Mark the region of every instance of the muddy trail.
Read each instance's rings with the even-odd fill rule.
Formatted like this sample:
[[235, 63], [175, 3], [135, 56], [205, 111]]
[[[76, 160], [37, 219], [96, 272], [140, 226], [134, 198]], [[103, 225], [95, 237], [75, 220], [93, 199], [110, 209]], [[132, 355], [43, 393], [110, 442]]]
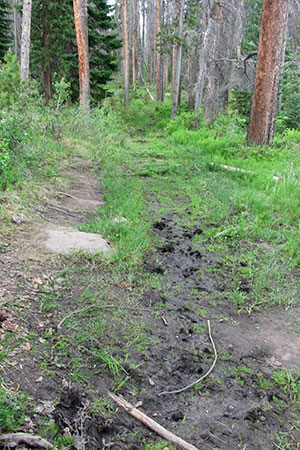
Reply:
[[[30, 405], [22, 430], [42, 434], [50, 439], [57, 438], [56, 449], [144, 449], [146, 443], [154, 443], [162, 440], [108, 398], [108, 391], [114, 391], [166, 428], [200, 449], [256, 449], [297, 448], [300, 437], [294, 425], [297, 409], [295, 405], [295, 392], [281, 374], [281, 369], [296, 369], [300, 362], [300, 339], [294, 328], [297, 318], [295, 312], [276, 308], [264, 311], [239, 314], [228, 293], [234, 279], [242, 292], [252, 292], [251, 280], [241, 275], [239, 267], [247, 267], [247, 260], [224, 264], [222, 256], [207, 250], [209, 239], [195, 245], [195, 237], [203, 234], [202, 223], [196, 226], [184, 225], [175, 212], [162, 215], [154, 214], [151, 232], [160, 242], [156, 249], [145, 254], [140, 281], [127, 282], [113, 273], [113, 268], [97, 259], [76, 255], [72, 258], [52, 254], [43, 247], [44, 229], [55, 224], [79, 226], [94, 208], [103, 205], [101, 186], [91, 175], [91, 166], [78, 159], [74, 167], [67, 169], [68, 183], [53, 199], [47, 196], [42, 204], [36, 205], [31, 219], [13, 230], [6, 238], [1, 256], [1, 336], [11, 337], [5, 344], [10, 355], [1, 362], [2, 377], [9, 389], [28, 393]], [[87, 330], [101, 314], [102, 328], [97, 339], [89, 340], [86, 333], [79, 338], [79, 332]], [[143, 277], [160, 276], [160, 288], [143, 289]], [[104, 363], [103, 346], [111, 348], [111, 362], [123, 359], [120, 368]], [[217, 356], [216, 364], [210, 375], [192, 387], [177, 394], [167, 392], [183, 389], [207, 373]], [[100, 312], [87, 295], [102, 296], [102, 290], [105, 294]], [[65, 438], [72, 436], [73, 444], [59, 444], [58, 434]], [[278, 447], [279, 435], [291, 447]], [[143, 340], [133, 333], [142, 326]], [[51, 435], [49, 429], [55, 425], [57, 431]], [[266, 251], [262, 244], [256, 243], [262, 252]], [[81, 295], [86, 304], [76, 302]], [[127, 340], [126, 349], [122, 348], [126, 334]], [[208, 331], [208, 319], [211, 327], [211, 338]]]

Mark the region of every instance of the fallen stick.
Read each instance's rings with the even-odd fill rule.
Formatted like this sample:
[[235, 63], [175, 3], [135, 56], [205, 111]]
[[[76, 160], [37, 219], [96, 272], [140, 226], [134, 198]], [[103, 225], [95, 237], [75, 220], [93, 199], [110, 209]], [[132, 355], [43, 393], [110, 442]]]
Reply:
[[28, 433], [14, 433], [8, 434], [0, 435], [0, 446], [8, 449], [15, 448], [21, 445], [26, 445], [30, 447], [42, 449], [50, 449], [54, 448], [52, 444], [43, 438], [39, 436], [34, 436]]
[[154, 101], [154, 98], [150, 90], [147, 86], [143, 77], [141, 67], [140, 68], [140, 75], [142, 82], [144, 85], [144, 86], [152, 101]]
[[[234, 167], [221, 164], [217, 164], [212, 162], [209, 164], [212, 166], [220, 167], [221, 168], [229, 171], [243, 173], [253, 175], [257, 175], [257, 173], [245, 169], [239, 168]], [[273, 176], [272, 179], [277, 182], [281, 179], [277, 176]]]
[[205, 374], [195, 381], [184, 387], [180, 389], [172, 391], [168, 391], [162, 392], [159, 394], [160, 396], [164, 395], [173, 394], [177, 394], [185, 391], [197, 384], [203, 380], [211, 373], [214, 368], [217, 361], [217, 357], [218, 357], [216, 349], [211, 333], [210, 321], [208, 319], [208, 325], [209, 337], [212, 344], [215, 356], [213, 363], [210, 368]]
[[64, 196], [77, 200], [77, 197], [75, 197], [67, 193], [61, 191], [56, 194], [58, 195]]
[[161, 318], [165, 326], [168, 326], [168, 324], [165, 318], [163, 317], [165, 316], [161, 316]]
[[141, 422], [153, 431], [168, 441], [178, 445], [182, 448], [188, 450], [198, 450], [196, 447], [177, 436], [160, 425], [155, 421], [142, 412], [137, 409], [131, 404], [121, 397], [117, 396], [113, 393], [109, 393], [109, 395], [117, 404], [123, 408], [131, 415]]
[[215, 238], [216, 238], [229, 232], [231, 230], [229, 229], [229, 228], [222, 231], [217, 233], [214, 237]]

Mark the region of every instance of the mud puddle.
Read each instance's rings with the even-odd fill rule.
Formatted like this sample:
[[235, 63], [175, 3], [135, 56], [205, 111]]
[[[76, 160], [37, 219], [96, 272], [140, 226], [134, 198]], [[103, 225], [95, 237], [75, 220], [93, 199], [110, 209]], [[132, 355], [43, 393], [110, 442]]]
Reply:
[[[130, 359], [124, 367], [130, 379], [116, 392], [169, 430], [201, 449], [275, 449], [278, 436], [283, 436], [291, 448], [296, 448], [299, 437], [291, 424], [295, 422], [294, 393], [283, 389], [273, 381], [274, 370], [299, 367], [299, 336], [293, 329], [291, 315], [280, 308], [255, 314], [238, 314], [228, 291], [234, 278], [238, 276], [237, 269], [228, 265], [225, 269], [221, 264], [219, 255], [207, 251], [206, 244], [195, 246], [193, 240], [203, 234], [202, 226], [180, 226], [176, 215], [163, 216], [153, 224], [152, 232], [162, 241], [155, 251], [147, 254], [144, 261], [144, 271], [162, 276], [160, 290], [151, 289], [143, 293], [132, 323], [145, 323], [148, 336], [153, 343], [144, 350], [129, 349]], [[58, 292], [63, 291], [63, 314], [67, 315], [78, 295], [76, 286], [63, 288], [60, 273], [63, 263], [56, 257], [44, 262], [34, 257], [25, 268], [23, 259], [17, 259], [9, 252], [5, 255], [10, 261], [6, 278], [14, 282], [15, 291], [8, 289], [12, 297], [19, 296], [20, 300], [14, 311], [24, 315], [19, 328], [26, 340], [27, 333], [36, 333], [38, 342], [33, 355], [27, 346], [9, 362], [4, 371], [5, 379], [29, 394], [34, 406], [39, 405], [31, 420], [38, 425], [47, 417], [55, 422], [64, 436], [70, 434], [74, 436], [73, 449], [86, 449], [143, 450], [146, 442], [160, 441], [157, 436], [123, 411], [108, 402], [108, 391], [114, 388], [111, 373], [91, 365], [87, 357], [86, 368], [90, 375], [90, 388], [82, 383], [70, 381], [74, 377], [69, 360], [79, 357], [75, 347], [68, 356], [56, 358], [55, 351], [58, 342], [57, 327], [58, 318], [54, 310], [47, 313], [40, 311], [40, 286], [45, 290], [48, 285], [55, 284]], [[212, 374], [193, 388], [176, 395], [159, 395], [165, 391], [173, 391], [184, 387], [203, 376], [211, 366], [215, 356], [208, 334], [207, 319], [211, 322], [212, 335], [217, 349], [218, 359]], [[48, 351], [51, 358], [50, 371], [41, 374], [41, 365], [45, 358], [45, 336], [51, 329], [53, 333]], [[245, 292], [251, 292], [251, 283], [245, 277], [238, 282]], [[103, 413], [93, 407], [95, 399], [107, 406]], [[122, 291], [114, 288], [119, 303], [123, 303]], [[98, 274], [99, 269], [92, 264], [88, 272]], [[67, 220], [67, 214], [55, 210], [62, 218]], [[75, 197], [75, 193], [69, 190], [65, 193]], [[12, 273], [13, 265], [19, 269]], [[49, 211], [49, 219], [54, 219]], [[241, 260], [238, 264], [247, 264]]]
[[[299, 437], [296, 430], [290, 431], [295, 412], [288, 405], [291, 400], [290, 393], [284, 392], [273, 380], [274, 369], [299, 367], [300, 357], [299, 352], [300, 344], [299, 335], [291, 327], [291, 316], [280, 308], [259, 313], [238, 314], [232, 300], [228, 298], [227, 291], [237, 273], [233, 268], [220, 268], [219, 256], [206, 251], [205, 242], [201, 248], [194, 249], [193, 238], [203, 232], [200, 226], [179, 226], [175, 216], [164, 216], [153, 224], [153, 231], [162, 241], [156, 251], [147, 255], [143, 266], [147, 272], [162, 274], [162, 285], [159, 291], [152, 290], [144, 293], [142, 304], [153, 308], [155, 315], [142, 314], [143, 319], [149, 326], [149, 332], [153, 338], [154, 345], [138, 359], [139, 368], [131, 372], [131, 381], [135, 389], [126, 384], [122, 392], [125, 398], [133, 403], [142, 401], [141, 409], [168, 429], [201, 449], [274, 449], [279, 435], [286, 436], [293, 449]], [[214, 352], [208, 335], [207, 322], [209, 318], [211, 325], [213, 338], [217, 348], [218, 360], [212, 374], [196, 386], [180, 394], [160, 395], [164, 391], [178, 390], [190, 384], [207, 372], [214, 360]], [[240, 283], [246, 292], [252, 290], [248, 280], [241, 279]], [[241, 266], [247, 262], [240, 261]]]

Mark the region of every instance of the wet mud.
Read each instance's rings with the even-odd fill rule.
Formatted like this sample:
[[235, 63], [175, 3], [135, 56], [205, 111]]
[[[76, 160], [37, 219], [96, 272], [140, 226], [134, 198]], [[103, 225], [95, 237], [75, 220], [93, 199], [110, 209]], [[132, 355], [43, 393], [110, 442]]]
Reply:
[[[220, 264], [220, 256], [207, 252], [205, 240], [195, 248], [193, 238], [203, 233], [201, 226], [190, 227], [178, 224], [178, 218], [172, 215], [163, 217], [153, 224], [153, 233], [162, 240], [155, 252], [149, 253], [144, 262], [145, 271], [163, 276], [160, 291], [151, 290], [144, 293], [141, 303], [150, 306], [156, 311], [155, 317], [144, 312], [142, 320], [148, 323], [154, 345], [137, 359], [138, 368], [130, 373], [132, 383], [141, 394], [137, 396], [131, 386], [126, 385], [122, 391], [126, 399], [133, 402], [142, 401], [141, 409], [168, 429], [201, 449], [273, 449], [279, 433], [289, 433], [294, 413], [288, 409], [288, 395], [270, 381], [275, 367], [298, 367], [300, 359], [298, 347], [300, 343], [298, 334], [289, 328], [289, 316], [279, 308], [258, 314], [238, 314], [232, 299], [228, 295], [228, 289], [239, 274], [236, 268], [229, 265], [225, 268]], [[179, 394], [160, 395], [162, 392], [178, 390], [197, 380], [210, 369], [215, 356], [207, 327], [208, 318], [211, 324], [212, 334], [217, 350], [217, 363], [211, 375], [195, 386]], [[249, 293], [252, 284], [242, 277], [239, 281], [239, 288]], [[284, 349], [278, 353], [278, 343], [289, 345], [292, 357], [288, 358]], [[290, 435], [291, 442], [296, 443], [299, 436], [295, 430]], [[239, 266], [247, 265], [247, 261], [238, 261]], [[276, 340], [267, 338], [275, 335], [282, 337]], [[286, 335], [278, 330], [287, 330]], [[291, 335], [295, 341], [291, 345]]]
[[[300, 365], [300, 339], [293, 326], [294, 316], [280, 307], [249, 315], [245, 313], [239, 314], [229, 293], [233, 282], [244, 292], [251, 295], [251, 281], [241, 275], [237, 268], [248, 265], [246, 259], [238, 261], [236, 266], [230, 263], [224, 266], [221, 255], [207, 250], [209, 240], [194, 242], [203, 235], [204, 228], [201, 224], [192, 226], [182, 224], [178, 216], [170, 214], [159, 218], [152, 226], [152, 233], [159, 242], [155, 250], [144, 255], [143, 271], [160, 276], [160, 288], [147, 290], [141, 295], [133, 323], [143, 323], [151, 344], [141, 350], [129, 348], [130, 359], [124, 366], [128, 380], [117, 392], [163, 426], [200, 449], [235, 449], [266, 450], [277, 449], [278, 436], [282, 436], [291, 448], [297, 448], [300, 437], [297, 429], [291, 427], [295, 420], [294, 395], [272, 382], [274, 373], [282, 368], [294, 369]], [[41, 423], [46, 417], [54, 421], [63, 435], [73, 434], [74, 440], [73, 449], [143, 450], [146, 442], [160, 441], [159, 437], [121, 409], [108, 404], [108, 391], [114, 389], [111, 372], [92, 366], [88, 357], [86, 370], [89, 374], [90, 388], [83, 383], [70, 382], [70, 359], [79, 357], [75, 347], [67, 356], [56, 359], [52, 354], [51, 374], [40, 376], [41, 356], [43, 352], [45, 330], [52, 330], [51, 348], [55, 348], [57, 341], [57, 318], [53, 312], [45, 314], [39, 310], [39, 287], [59, 279], [61, 268], [57, 257], [43, 264], [38, 259], [31, 262], [31, 291], [28, 286], [28, 274], [19, 270], [15, 277], [11, 276], [14, 261], [11, 254], [6, 252], [6, 279], [13, 283], [15, 291], [7, 284], [10, 294], [22, 298], [16, 310], [25, 317], [19, 326], [19, 331], [36, 333], [40, 343], [33, 354], [23, 350], [4, 370], [5, 378], [25, 392], [42, 408], [32, 416], [33, 423]], [[164, 392], [181, 389], [203, 376], [211, 368], [215, 355], [208, 331], [208, 319], [217, 352], [217, 362], [211, 374], [201, 382], [179, 394], [160, 395]], [[76, 286], [64, 292], [65, 315], [73, 308]], [[103, 413], [92, 406], [96, 399], [109, 406]], [[114, 291], [122, 303], [122, 288]], [[100, 270], [91, 264], [91, 272]], [[118, 348], [113, 356], [118, 359]], [[8, 319], [4, 314], [0, 322]], [[32, 299], [37, 309], [33, 309]]]

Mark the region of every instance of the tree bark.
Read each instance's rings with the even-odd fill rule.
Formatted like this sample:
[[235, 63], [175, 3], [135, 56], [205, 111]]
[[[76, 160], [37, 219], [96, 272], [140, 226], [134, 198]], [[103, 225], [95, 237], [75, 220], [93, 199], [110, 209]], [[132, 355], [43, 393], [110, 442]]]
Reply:
[[45, 53], [46, 63], [44, 68], [43, 66], [43, 78], [45, 97], [45, 105], [48, 106], [50, 101], [51, 95], [51, 72], [49, 52], [49, 41], [50, 27], [49, 16], [48, 5], [45, 1], [43, 4], [43, 46]]
[[142, 0], [141, 6], [142, 12], [141, 11], [142, 23], [142, 27], [141, 46], [141, 50], [140, 54], [141, 58], [140, 62], [141, 78], [141, 79], [144, 78], [145, 59], [146, 43], [146, 38], [145, 40], [146, 32], [145, 34], [146, 26], [146, 9], [145, 4]]
[[280, 66], [282, 58], [283, 45], [288, 7], [288, 0], [263, 0], [263, 7], [258, 50], [258, 56], [254, 90], [252, 102], [249, 128], [248, 131], [248, 145], [269, 145], [274, 135], [274, 131], [280, 71]]
[[[174, 119], [176, 115], [178, 105], [180, 101], [180, 85], [181, 71], [182, 49], [182, 42], [180, 41], [177, 46], [176, 65], [175, 76], [174, 81], [173, 98], [171, 115], [171, 119]], [[178, 34], [179, 39], [182, 39], [183, 35], [183, 26], [184, 4], [184, 0], [181, 0], [180, 11], [179, 21]]]
[[15, 55], [19, 55], [20, 48], [19, 47], [20, 43], [19, 28], [20, 19], [20, 15], [17, 9], [18, 4], [18, 0], [13, 0], [12, 9], [12, 14], [13, 22], [12, 26], [14, 41], [14, 51]]
[[123, 0], [122, 5], [123, 28], [123, 38], [124, 60], [124, 93], [125, 105], [128, 106], [130, 101], [129, 96], [129, 86], [130, 88], [129, 82], [130, 84], [129, 75], [129, 56], [128, 41], [127, 20], [127, 1]]
[[132, 41], [132, 74], [133, 88], [135, 92], [136, 90], [136, 45], [137, 25], [137, 0], [134, 0], [133, 9], [133, 22]]
[[176, 72], [176, 65], [178, 46], [177, 38], [178, 32], [179, 10], [179, 0], [175, 0], [173, 21], [175, 24], [175, 34], [176, 32], [175, 42], [173, 43], [172, 56], [172, 92], [174, 91]]
[[74, 15], [76, 34], [78, 53], [79, 73], [80, 93], [80, 106], [82, 107], [83, 111], [87, 112], [89, 108], [90, 84], [89, 56], [88, 37], [88, 25], [87, 4], [87, 0], [73, 0]]
[[157, 97], [157, 101], [163, 101], [163, 97], [162, 76], [162, 67], [161, 46], [161, 38], [160, 34], [161, 30], [161, 4], [160, 0], [156, 0], [156, 77]]
[[233, 67], [232, 57], [241, 41], [242, 35], [245, 9], [244, 6], [244, 0], [228, 0], [224, 3], [217, 0], [203, 0], [204, 10], [202, 22], [203, 24], [203, 37], [198, 59], [198, 74], [197, 81], [195, 85], [195, 112], [198, 113], [199, 107], [203, 108], [205, 119], [212, 123], [216, 118], [219, 112], [223, 110], [227, 106], [229, 83]]
[[31, 20], [32, 0], [24, 0], [22, 14], [22, 25], [21, 48], [21, 54], [20, 75], [21, 79], [26, 83], [28, 83], [29, 75], [29, 69], [30, 47]]

